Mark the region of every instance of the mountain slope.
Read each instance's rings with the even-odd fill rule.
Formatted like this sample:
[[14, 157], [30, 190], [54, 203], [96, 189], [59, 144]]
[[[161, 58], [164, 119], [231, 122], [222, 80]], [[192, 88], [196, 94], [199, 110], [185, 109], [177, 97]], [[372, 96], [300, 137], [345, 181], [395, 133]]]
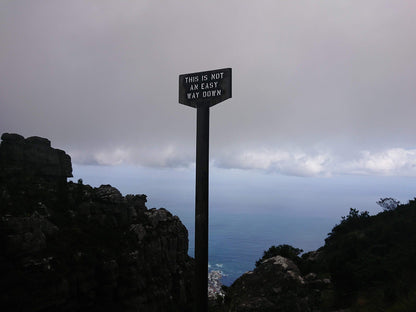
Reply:
[[146, 195], [128, 195], [124, 197], [116, 188], [106, 184], [96, 188], [83, 184], [80, 179], [78, 183], [66, 182], [67, 177], [72, 176], [71, 158], [62, 151], [52, 148], [49, 140], [37, 137], [24, 138], [16, 134], [3, 134], [0, 149], [0, 276], [0, 311], [190, 311], [193, 263], [188, 254], [188, 232], [179, 219], [164, 209], [146, 209]]

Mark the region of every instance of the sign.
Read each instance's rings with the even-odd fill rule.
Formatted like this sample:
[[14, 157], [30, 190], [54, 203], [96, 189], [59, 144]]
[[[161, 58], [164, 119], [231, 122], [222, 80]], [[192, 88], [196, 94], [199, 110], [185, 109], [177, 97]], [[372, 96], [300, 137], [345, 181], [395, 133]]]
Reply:
[[209, 169], [209, 115], [210, 107], [227, 99], [231, 98], [231, 68], [225, 68], [216, 70], [187, 74], [179, 75], [179, 103], [196, 108], [197, 109], [196, 158], [195, 209], [195, 272], [194, 295], [194, 312], [208, 312], [208, 229]]
[[205, 103], [209, 105], [209, 107], [217, 104], [232, 97], [231, 86], [231, 68], [225, 68], [216, 70], [201, 72], [179, 75], [179, 103], [196, 108], [197, 108], [198, 104]]

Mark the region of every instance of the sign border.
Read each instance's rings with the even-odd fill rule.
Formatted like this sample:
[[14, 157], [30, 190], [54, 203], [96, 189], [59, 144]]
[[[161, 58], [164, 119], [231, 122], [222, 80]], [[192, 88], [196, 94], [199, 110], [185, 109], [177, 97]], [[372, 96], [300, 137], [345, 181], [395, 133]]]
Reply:
[[[210, 107], [222, 102], [232, 97], [232, 68], [224, 68], [220, 69], [183, 74], [179, 75], [179, 93], [178, 95], [179, 103], [188, 106], [196, 108], [202, 104], [206, 104]], [[210, 98], [192, 99], [188, 100], [186, 97], [186, 88], [185, 77], [190, 76], [194, 76], [199, 77], [199, 81], [196, 83], [200, 84], [203, 76], [217, 73], [218, 72], [224, 72], [225, 74], [223, 79], [222, 77], [220, 86], [224, 93], [223, 95], [216, 97]]]

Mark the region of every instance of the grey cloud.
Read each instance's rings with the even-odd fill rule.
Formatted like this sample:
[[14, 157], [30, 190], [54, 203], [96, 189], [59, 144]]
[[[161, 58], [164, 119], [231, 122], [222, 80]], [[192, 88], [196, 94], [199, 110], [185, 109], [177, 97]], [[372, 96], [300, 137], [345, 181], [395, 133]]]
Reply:
[[[5, 74], [0, 75], [0, 132], [17, 132], [26, 136], [39, 135], [50, 138], [56, 145], [77, 156], [73, 158], [80, 162], [139, 163], [151, 166], [187, 166], [193, 160], [195, 139], [195, 110], [177, 103], [178, 74], [225, 67], [233, 67], [233, 99], [211, 108], [211, 157], [219, 162], [227, 153], [230, 166], [239, 166], [238, 161], [247, 151], [255, 154], [263, 149], [288, 151], [301, 150], [308, 156], [301, 162], [281, 167], [278, 171], [290, 174], [301, 174], [294, 169], [307, 165], [316, 145], [332, 151], [333, 161], [353, 162], [362, 150], [372, 153], [398, 148], [408, 150], [414, 147], [416, 90], [413, 85], [416, 80], [416, 35], [414, 31], [415, 4], [408, 1], [373, 1], [357, 3], [342, 1], [259, 1], [255, 3], [238, 1], [182, 2], [145, 1], [135, 2], [91, 1], [3, 1], [0, 12], [0, 71]], [[170, 148], [176, 152], [171, 155], [164, 154]]]

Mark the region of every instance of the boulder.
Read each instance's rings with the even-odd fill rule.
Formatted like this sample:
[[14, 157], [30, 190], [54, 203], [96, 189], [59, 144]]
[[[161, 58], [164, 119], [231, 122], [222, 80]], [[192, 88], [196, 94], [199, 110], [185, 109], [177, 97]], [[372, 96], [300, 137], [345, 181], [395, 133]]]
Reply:
[[119, 190], [117, 188], [113, 187], [110, 185], [101, 185], [99, 188], [95, 189], [95, 194], [97, 198], [98, 201], [106, 202], [111, 203], [116, 203], [114, 204], [120, 203], [123, 201], [123, 197]]
[[229, 309], [237, 312], [262, 311], [303, 312], [314, 311], [318, 304], [319, 289], [322, 289], [324, 282], [317, 282], [317, 274], [310, 274], [303, 277], [297, 265], [292, 261], [281, 256], [276, 256], [263, 260], [254, 270], [244, 274], [231, 285], [227, 292], [227, 298]]

